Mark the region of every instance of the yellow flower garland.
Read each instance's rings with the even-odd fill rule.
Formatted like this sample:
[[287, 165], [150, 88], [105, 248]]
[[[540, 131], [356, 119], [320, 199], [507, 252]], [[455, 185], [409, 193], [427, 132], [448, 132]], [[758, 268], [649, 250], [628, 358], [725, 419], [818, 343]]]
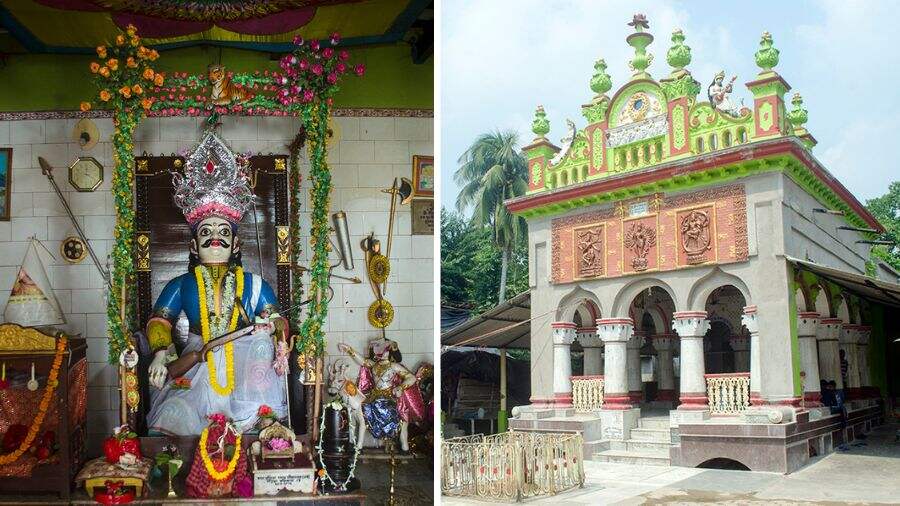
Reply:
[[202, 431], [199, 444], [200, 454], [206, 469], [209, 474], [214, 480], [221, 481], [230, 477], [235, 470], [240, 456], [241, 446], [241, 435], [237, 433], [234, 445], [235, 449], [232, 457], [224, 471], [220, 471], [216, 470], [208, 454], [207, 445], [209, 429], [208, 427]]
[[[224, 387], [219, 384], [212, 350], [208, 353], [206, 358], [210, 384], [214, 391], [222, 396], [229, 396], [234, 391], [234, 366], [233, 343], [224, 344], [226, 368], [226, 383]], [[206, 289], [201, 270], [203, 266], [197, 266], [194, 271], [198, 289], [199, 308], [202, 339], [205, 344], [211, 339], [209, 325], [209, 314], [207, 304]], [[243, 268], [237, 267], [235, 271], [236, 280], [235, 295], [236, 300], [242, 300], [244, 285]], [[239, 309], [235, 303], [232, 312], [228, 332], [235, 331], [238, 322]]]
[[15, 451], [5, 455], [0, 455], [0, 465], [6, 465], [16, 461], [23, 454], [29, 449], [43, 423], [56, 387], [58, 383], [57, 379], [63, 356], [65, 354], [67, 338], [60, 337], [57, 344], [56, 354], [49, 375], [47, 384], [39, 406], [39, 411], [28, 431], [26, 437]]

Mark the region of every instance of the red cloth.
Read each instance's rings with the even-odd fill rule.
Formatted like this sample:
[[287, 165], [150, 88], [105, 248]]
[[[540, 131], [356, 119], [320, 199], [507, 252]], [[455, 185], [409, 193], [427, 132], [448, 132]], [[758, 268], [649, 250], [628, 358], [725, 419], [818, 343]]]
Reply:
[[[242, 448], [234, 473], [228, 478], [220, 481], [212, 478], [207, 471], [198, 444], [189, 474], [186, 479], [186, 489], [188, 497], [197, 498], [210, 498], [230, 496], [237, 496], [236, 485], [246, 479], [250, 479], [247, 468], [247, 452]], [[207, 443], [207, 454], [214, 452], [216, 448], [216, 442], [221, 434], [222, 430], [221, 426], [214, 426], [210, 428]], [[235, 439], [230, 433], [225, 439], [232, 445]]]
[[363, 366], [359, 370], [357, 385], [358, 389], [365, 394], [374, 387], [374, 378], [370, 368]]
[[402, 420], [411, 423], [421, 420], [425, 417], [425, 407], [418, 384], [415, 384], [403, 390], [403, 391], [397, 402], [397, 406], [399, 415]]

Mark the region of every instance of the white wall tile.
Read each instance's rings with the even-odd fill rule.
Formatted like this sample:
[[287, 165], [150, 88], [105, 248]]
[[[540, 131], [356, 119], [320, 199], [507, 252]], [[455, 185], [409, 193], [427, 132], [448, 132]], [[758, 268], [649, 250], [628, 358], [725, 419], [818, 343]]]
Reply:
[[165, 141], [179, 141], [191, 139], [198, 139], [200, 132], [198, 125], [197, 118], [189, 117], [173, 117], [165, 119], [165, 127], [161, 122], [160, 131], [160, 140]]
[[398, 141], [380, 141], [376, 143], [375, 152], [375, 157], [374, 161], [377, 163], [404, 163], [410, 161], [410, 141]]
[[397, 118], [395, 122], [396, 134], [396, 139], [415, 141], [421, 141], [430, 140], [432, 131], [429, 127], [434, 122], [429, 118]]
[[362, 140], [395, 140], [395, 125], [394, 118], [383, 118], [375, 117], [373, 118], [360, 118], [359, 123], [359, 138]]
[[[338, 141], [347, 140], [359, 140], [359, 131], [360, 119], [353, 117], [338, 117], [333, 118], [333, 122], [337, 124], [340, 134]], [[0, 132], [0, 140], [2, 140], [2, 132]]]
[[340, 159], [342, 163], [351, 164], [370, 164], [375, 162], [375, 143], [372, 141], [341, 141], [339, 144]]
[[6, 145], [10, 143], [10, 123], [12, 122], [6, 121], [0, 121], [0, 146]]
[[16, 122], [15, 127], [10, 129], [10, 142], [13, 144], [36, 144], [45, 142], [44, 129], [44, 120], [25, 120]]
[[11, 237], [11, 241], [25, 241], [32, 237], [42, 240], [46, 240], [48, 231], [47, 226], [47, 217], [12, 217], [10, 221], [12, 226]]
[[30, 168], [37, 164], [36, 160], [32, 161], [31, 152], [32, 154], [32, 148], [30, 144], [20, 144], [11, 146], [13, 151], [12, 156], [13, 181], [13, 191], [16, 191], [15, 187], [17, 183], [16, 179], [17, 173], [14, 169]]

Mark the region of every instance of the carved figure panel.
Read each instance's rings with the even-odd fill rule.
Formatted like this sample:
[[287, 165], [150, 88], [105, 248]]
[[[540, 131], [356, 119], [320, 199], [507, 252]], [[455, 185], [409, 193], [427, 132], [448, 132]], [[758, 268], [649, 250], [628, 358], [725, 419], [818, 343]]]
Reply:
[[600, 225], [575, 229], [576, 263], [576, 276], [580, 278], [585, 278], [603, 276], [605, 269], [605, 246], [604, 227]]
[[624, 224], [624, 231], [623, 244], [625, 251], [625, 257], [632, 271], [638, 272], [657, 267], [656, 254], [656, 244], [657, 234], [655, 217], [650, 217], [630, 221]]
[[678, 230], [679, 257], [681, 265], [694, 265], [715, 259], [715, 252], [711, 256], [709, 252], [714, 249], [715, 231], [713, 220], [714, 210], [711, 206], [697, 209], [679, 212], [677, 220]]

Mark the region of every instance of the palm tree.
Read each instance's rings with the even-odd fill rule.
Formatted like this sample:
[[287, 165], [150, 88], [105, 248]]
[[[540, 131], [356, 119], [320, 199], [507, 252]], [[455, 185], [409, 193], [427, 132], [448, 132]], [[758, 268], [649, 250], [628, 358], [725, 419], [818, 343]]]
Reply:
[[501, 270], [498, 303], [505, 302], [508, 265], [513, 247], [517, 241], [525, 237], [527, 226], [523, 218], [510, 214], [503, 202], [508, 199], [526, 194], [528, 186], [527, 161], [517, 148], [518, 134], [512, 131], [498, 132], [483, 134], [458, 158], [459, 167], [454, 174], [454, 180], [462, 187], [456, 201], [457, 211], [464, 212], [469, 206], [473, 208], [472, 222], [476, 225], [492, 227], [494, 245], [501, 251]]

